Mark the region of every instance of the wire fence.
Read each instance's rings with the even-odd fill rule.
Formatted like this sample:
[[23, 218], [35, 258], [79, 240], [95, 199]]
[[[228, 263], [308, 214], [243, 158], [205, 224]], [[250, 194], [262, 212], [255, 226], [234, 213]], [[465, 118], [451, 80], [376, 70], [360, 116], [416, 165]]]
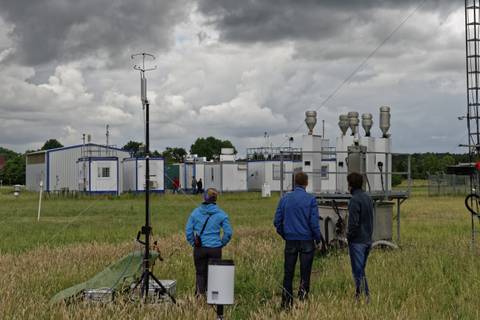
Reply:
[[455, 175], [451, 174], [440, 173], [436, 174], [430, 174], [428, 177], [428, 196], [447, 196], [462, 195], [466, 195], [470, 193], [470, 180], [469, 176]]

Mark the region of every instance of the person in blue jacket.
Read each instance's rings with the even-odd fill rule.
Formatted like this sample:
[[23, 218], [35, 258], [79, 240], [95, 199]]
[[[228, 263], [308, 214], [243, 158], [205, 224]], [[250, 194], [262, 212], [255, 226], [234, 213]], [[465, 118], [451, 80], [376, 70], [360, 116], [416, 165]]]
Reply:
[[[213, 188], [208, 188], [204, 194], [204, 201], [200, 206], [193, 210], [186, 224], [186, 239], [193, 248], [193, 255], [196, 272], [196, 287], [195, 294], [198, 296], [204, 295], [207, 289], [208, 273], [208, 259], [220, 259], [222, 255], [222, 249], [230, 240], [232, 236], [232, 228], [230, 224], [228, 215], [223, 210], [218, 207], [216, 203], [218, 195], [218, 191]], [[221, 230], [223, 230], [223, 234], [221, 237]]]
[[295, 176], [295, 187], [294, 191], [288, 193], [280, 199], [275, 215], [274, 221], [274, 225], [278, 234], [285, 240], [284, 260], [284, 272], [282, 302], [282, 307], [287, 308], [291, 307], [293, 303], [293, 293], [292, 284], [294, 276], [296, 261], [300, 257], [300, 275], [301, 279], [298, 294], [300, 300], [306, 300], [310, 287], [310, 278], [315, 249], [316, 246], [321, 243], [321, 236], [319, 224], [319, 213], [316, 198], [312, 195], [306, 192], [305, 188], [308, 184], [308, 175], [303, 172], [298, 172]]

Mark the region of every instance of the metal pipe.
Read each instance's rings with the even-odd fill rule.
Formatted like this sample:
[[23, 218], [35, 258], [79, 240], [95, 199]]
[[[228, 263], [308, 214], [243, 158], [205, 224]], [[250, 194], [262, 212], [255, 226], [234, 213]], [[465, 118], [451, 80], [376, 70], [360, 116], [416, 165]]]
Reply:
[[284, 178], [283, 165], [284, 161], [283, 156], [283, 152], [280, 152], [280, 193], [281, 197], [283, 196], [284, 184]]
[[410, 194], [412, 186], [411, 168], [411, 155], [408, 155], [407, 162], [407, 167], [408, 177], [407, 175], [408, 183], [408, 194]]
[[150, 155], [149, 142], [149, 105], [148, 100], [145, 100], [146, 116], [146, 124], [145, 132], [146, 134], [145, 139], [146, 143], [145, 150], [145, 160], [146, 164], [145, 169], [145, 204], [146, 218], [145, 225], [143, 229], [145, 236], [145, 251], [143, 265], [143, 270], [144, 278], [142, 284], [142, 295], [147, 302], [149, 287], [149, 256], [150, 256], [149, 252], [150, 234], [151, 230], [150, 223], [150, 200], [149, 196], [150, 190], [150, 180], [149, 159]]
[[385, 152], [385, 166], [384, 170], [385, 178], [385, 193], [387, 198], [389, 194], [390, 193], [388, 177], [388, 174], [390, 166], [389, 160], [389, 156], [388, 152]]
[[400, 244], [401, 237], [400, 236], [400, 205], [400, 199], [397, 198], [397, 243]]

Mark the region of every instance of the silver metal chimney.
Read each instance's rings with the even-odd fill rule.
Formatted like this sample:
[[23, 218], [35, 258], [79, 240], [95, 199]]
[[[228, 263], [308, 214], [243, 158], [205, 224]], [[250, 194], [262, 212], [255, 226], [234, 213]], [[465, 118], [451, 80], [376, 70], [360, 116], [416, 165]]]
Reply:
[[339, 120], [338, 124], [342, 133], [343, 137], [345, 135], [349, 127], [349, 119], [347, 114], [343, 114], [339, 115]]
[[390, 116], [391, 118], [390, 111], [390, 107], [388, 106], [384, 106], [380, 107], [380, 128], [382, 132], [382, 136], [383, 138], [387, 138], [391, 135], [388, 134], [388, 131], [390, 127]]
[[313, 135], [313, 130], [317, 122], [317, 112], [315, 111], [306, 111], [305, 113], [306, 119], [305, 117], [305, 122], [309, 130], [308, 134], [311, 135]]
[[373, 125], [373, 118], [372, 114], [368, 113], [364, 113], [363, 115], [362, 113], [362, 126], [365, 132], [365, 136], [367, 137], [371, 136], [370, 131]]
[[352, 134], [352, 136], [356, 136], [357, 132], [358, 134], [359, 117], [358, 119], [359, 115], [358, 112], [349, 112], [348, 114], [349, 124]]

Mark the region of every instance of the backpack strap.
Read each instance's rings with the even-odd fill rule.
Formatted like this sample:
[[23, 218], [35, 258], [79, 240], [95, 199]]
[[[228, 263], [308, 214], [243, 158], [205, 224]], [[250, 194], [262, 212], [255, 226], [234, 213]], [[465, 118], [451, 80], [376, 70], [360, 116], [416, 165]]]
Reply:
[[202, 235], [205, 229], [208, 222], [208, 221], [212, 215], [209, 215], [206, 220], [199, 235], [200, 236]]

